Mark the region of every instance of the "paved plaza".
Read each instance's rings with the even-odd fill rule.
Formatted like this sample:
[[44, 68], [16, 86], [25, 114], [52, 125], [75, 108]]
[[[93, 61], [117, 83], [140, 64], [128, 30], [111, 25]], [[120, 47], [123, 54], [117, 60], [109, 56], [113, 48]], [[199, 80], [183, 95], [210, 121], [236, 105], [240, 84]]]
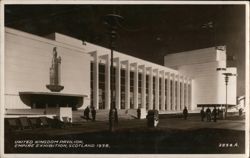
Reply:
[[[243, 131], [245, 130], [245, 126], [244, 119], [240, 119], [236, 117], [236, 119], [224, 120], [217, 120], [217, 122], [208, 122], [205, 120], [202, 122], [199, 116], [193, 116], [185, 120], [182, 118], [160, 118], [159, 123], [155, 130], [170, 130], [168, 129], [177, 130], [186, 130], [209, 129], [221, 129], [232, 130]], [[53, 136], [54, 135], [76, 134], [93, 132], [106, 131], [110, 128], [109, 127], [108, 121], [87, 121], [87, 123], [84, 119], [83, 122], [80, 122], [72, 125], [65, 128], [59, 129], [52, 128], [48, 129], [41, 129], [37, 130], [37, 133], [49, 135]], [[141, 131], [143, 130], [147, 131], [149, 129], [147, 126], [147, 120], [145, 119], [140, 119], [142, 120], [137, 119], [129, 120], [121, 119], [123, 120], [119, 120], [116, 130], [120, 131], [135, 130]], [[28, 130], [23, 132], [27, 133], [32, 133], [35, 131], [31, 130]]]

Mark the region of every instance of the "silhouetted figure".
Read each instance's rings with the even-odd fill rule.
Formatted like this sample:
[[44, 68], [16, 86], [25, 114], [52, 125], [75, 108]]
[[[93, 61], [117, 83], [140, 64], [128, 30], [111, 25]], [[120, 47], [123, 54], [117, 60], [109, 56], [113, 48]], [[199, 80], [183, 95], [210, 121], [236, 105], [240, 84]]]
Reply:
[[214, 122], [218, 121], [217, 120], [217, 110], [215, 106], [212, 112]]
[[109, 129], [110, 131], [114, 131], [115, 127], [114, 128], [115, 124], [115, 119], [116, 115], [115, 117], [116, 113], [116, 110], [113, 108], [111, 108], [109, 112]]
[[118, 112], [116, 107], [114, 108], [115, 110], [115, 123], [117, 126], [118, 122]]
[[91, 110], [92, 120], [93, 121], [97, 120], [96, 119], [96, 112], [95, 107], [92, 106]]
[[137, 118], [140, 119], [141, 117], [141, 109], [139, 107], [137, 110]]
[[220, 114], [221, 116], [220, 112], [221, 112], [219, 108], [217, 110], [217, 115], [218, 117], [216, 118], [220, 118]]
[[210, 123], [211, 119], [211, 111], [209, 107], [206, 109], [207, 122], [208, 120]]
[[84, 111], [84, 117], [85, 117], [87, 121], [91, 118], [89, 117], [90, 109], [89, 108], [88, 105]]
[[239, 115], [241, 118], [243, 111], [243, 109], [241, 107], [239, 110]]
[[206, 115], [204, 109], [204, 107], [202, 107], [201, 111], [200, 109], [201, 121], [204, 121], [204, 119]]
[[226, 109], [222, 109], [223, 117], [224, 120], [226, 117]]
[[183, 115], [185, 120], [187, 119], [188, 115], [188, 111], [186, 105], [183, 111]]

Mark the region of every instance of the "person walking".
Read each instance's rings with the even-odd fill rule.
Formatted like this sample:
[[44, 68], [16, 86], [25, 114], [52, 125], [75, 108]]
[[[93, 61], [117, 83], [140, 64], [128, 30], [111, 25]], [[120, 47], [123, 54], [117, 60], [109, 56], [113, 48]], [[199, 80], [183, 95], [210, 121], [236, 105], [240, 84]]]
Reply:
[[114, 108], [115, 112], [115, 124], [117, 127], [118, 123], [118, 112], [116, 107]]
[[207, 121], [210, 122], [211, 122], [211, 111], [209, 107], [206, 109], [206, 111]]
[[187, 120], [188, 115], [188, 111], [186, 105], [183, 111], [183, 115], [185, 120]]
[[95, 121], [96, 119], [96, 111], [94, 106], [93, 105], [91, 109], [92, 121]]
[[243, 109], [241, 107], [239, 110], [239, 115], [241, 118], [243, 111]]
[[140, 119], [141, 117], [141, 109], [139, 107], [137, 110], [137, 118]]
[[204, 119], [206, 115], [204, 109], [204, 108], [203, 106], [200, 112], [201, 117], [201, 121], [204, 121]]
[[87, 121], [91, 118], [89, 117], [90, 109], [89, 108], [88, 105], [84, 111], [84, 115]]
[[222, 116], [219, 115], [221, 115], [221, 111], [220, 108], [217, 108], [217, 117], [218, 119]]
[[217, 110], [215, 106], [214, 107], [214, 108], [212, 112], [214, 122], [218, 121], [217, 120]]
[[115, 127], [114, 128], [115, 124], [115, 109], [113, 108], [111, 108], [109, 112], [109, 129], [112, 133], [114, 131]]

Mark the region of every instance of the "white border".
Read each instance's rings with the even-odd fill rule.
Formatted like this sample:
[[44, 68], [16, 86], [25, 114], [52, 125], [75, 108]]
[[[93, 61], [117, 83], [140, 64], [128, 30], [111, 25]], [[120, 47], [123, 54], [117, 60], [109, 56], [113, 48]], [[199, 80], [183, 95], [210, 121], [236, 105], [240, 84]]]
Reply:
[[1, 108], [1, 123], [0, 121], [1, 129], [1, 136], [0, 143], [1, 153], [0, 157], [9, 158], [14, 158], [12, 157], [19, 158], [34, 157], [49, 158], [60, 157], [65, 158], [72, 157], [76, 158], [83, 157], [96, 157], [94, 158], [105, 157], [110, 158], [120, 156], [118, 157], [124, 158], [139, 157], [137, 156], [148, 158], [161, 158], [165, 157], [176, 158], [194, 158], [199, 157], [210, 158], [215, 157], [226, 158], [231, 157], [236, 158], [240, 158], [249, 157], [249, 111], [250, 109], [246, 110], [245, 131], [246, 131], [245, 148], [245, 154], [184, 154], [128, 154], [68, 154], [4, 154], [4, 138], [3, 131], [4, 125], [3, 127], [4, 105], [4, 72], [4, 6], [7, 4], [68, 4], [118, 4], [116, 5], [123, 4], [131, 4], [135, 5], [144, 4], [152, 4], [150, 5], [159, 4], [174, 4], [178, 5], [183, 4], [189, 5], [190, 4], [208, 5], [209, 4], [216, 5], [220, 4], [225, 5], [241, 4], [246, 6], [245, 14], [246, 18], [245, 20], [246, 24], [246, 51], [245, 55], [246, 59], [245, 77], [246, 83], [245, 93], [246, 97], [246, 106], [250, 105], [249, 104], [249, 60], [250, 60], [249, 53], [249, 3], [246, 1], [114, 1], [95, 1], [73, 0], [69, 1], [69, 0], [12, 0], [0, 0], [0, 12], [1, 17], [0, 26], [0, 39], [1, 43], [0, 48], [1, 52], [0, 56], [1, 64], [0, 72], [1, 72], [0, 80]]
[[8, 154], [10, 155], [5, 155], [5, 157], [3, 158], [27, 158], [31, 157], [33, 158], [34, 156], [37, 158], [56, 158], [54, 157], [67, 158], [71, 157], [76, 158], [118, 158], [116, 157], [123, 158], [140, 158], [138, 157], [147, 158], [202, 158], [230, 158], [228, 157], [237, 158], [246, 158], [245, 155], [239, 154], [216, 154], [206, 154], [208, 155], [202, 154], [157, 154], [159, 155], [155, 154], [62, 154], [64, 155], [56, 154], [45, 154], [41, 155], [29, 154], [22, 154], [18, 155], [14, 154]]
[[245, 95], [246, 101], [245, 103], [247, 108], [248, 105], [248, 110], [246, 111], [245, 130], [245, 142], [246, 140], [245, 147], [246, 147], [245, 149], [247, 157], [249, 157], [250, 151], [250, 145], [249, 147], [250, 142], [249, 133], [250, 135], [250, 130], [249, 125], [250, 127], [249, 116], [250, 116], [249, 114], [250, 108], [249, 103], [250, 95], [249, 91], [250, 87], [249, 72], [250, 74], [249, 62], [250, 58], [249, 53], [249, 43], [250, 45], [249, 36], [249, 17], [249, 2], [247, 6], [246, 4], [246, 16], [245, 14], [246, 22], [246, 46], [245, 51], [246, 49], [245, 58], [245, 66], [246, 64], [245, 71]]
[[4, 118], [4, 98], [4, 65], [5, 65], [4, 62], [4, 6], [0, 1], [0, 20], [1, 18], [0, 25], [0, 117], [0, 129], [1, 127], [0, 134], [0, 157], [1, 157], [3, 152], [4, 146]]
[[248, 2], [244, 1], [151, 1], [144, 0], [131, 1], [107, 0], [92, 0], [94, 1], [88, 0], [2, 0], [4, 4], [132, 4], [136, 5], [137, 4], [205, 4], [203, 5], [210, 4], [215, 4], [213, 5], [223, 4], [227, 5], [228, 4], [249, 4]]

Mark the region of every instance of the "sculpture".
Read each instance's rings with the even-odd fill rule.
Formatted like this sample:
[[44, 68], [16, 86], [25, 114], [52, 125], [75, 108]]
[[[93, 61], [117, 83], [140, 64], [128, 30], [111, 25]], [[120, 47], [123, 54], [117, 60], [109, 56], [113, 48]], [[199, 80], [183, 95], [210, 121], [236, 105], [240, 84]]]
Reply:
[[57, 57], [57, 51], [55, 46], [53, 49], [53, 53], [52, 64], [50, 68], [50, 84], [45, 86], [51, 91], [54, 92], [61, 92], [59, 91], [63, 90], [64, 86], [61, 86], [60, 83], [60, 78], [61, 72], [60, 68], [61, 64], [61, 56]]

